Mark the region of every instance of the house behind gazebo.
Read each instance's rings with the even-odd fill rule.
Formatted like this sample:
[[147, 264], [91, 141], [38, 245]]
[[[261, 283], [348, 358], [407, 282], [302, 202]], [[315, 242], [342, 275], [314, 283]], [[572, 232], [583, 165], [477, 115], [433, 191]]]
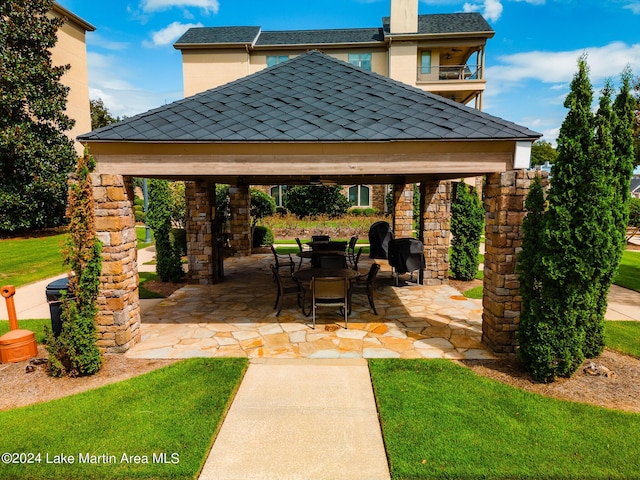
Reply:
[[426, 259], [425, 284], [447, 283], [451, 179], [485, 174], [486, 243], [484, 293], [483, 342], [495, 352], [513, 352], [520, 305], [515, 267], [525, 196], [532, 173], [527, 172], [531, 143], [541, 136], [529, 129], [351, 65], [314, 51], [244, 78], [136, 116], [79, 137], [88, 145], [98, 164], [94, 177], [97, 224], [104, 245], [101, 308], [98, 321], [102, 347], [109, 352], [124, 352], [140, 339], [140, 318], [131, 177], [137, 176], [187, 180], [187, 237], [190, 282], [205, 284], [220, 281], [222, 276], [219, 230], [215, 214], [215, 183], [231, 184], [231, 244], [239, 255], [250, 255], [249, 186], [271, 184], [308, 184], [316, 181], [343, 184], [393, 184], [393, 227], [398, 237], [412, 236], [412, 206], [408, 185], [419, 183], [421, 196], [419, 238], [424, 242]]

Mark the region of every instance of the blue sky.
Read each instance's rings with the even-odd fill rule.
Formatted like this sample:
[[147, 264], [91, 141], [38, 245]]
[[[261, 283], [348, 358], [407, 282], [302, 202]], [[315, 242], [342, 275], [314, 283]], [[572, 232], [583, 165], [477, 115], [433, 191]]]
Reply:
[[[580, 55], [586, 52], [596, 96], [606, 78], [611, 78], [617, 86], [621, 71], [629, 64], [635, 76], [640, 75], [640, 0], [420, 0], [419, 14], [476, 11], [482, 13], [497, 34], [486, 45], [487, 86], [483, 111], [528, 127], [544, 134], [543, 139], [555, 143], [559, 128], [566, 114], [563, 104]], [[90, 92], [91, 99], [102, 98], [112, 114], [131, 116], [183, 97], [181, 55], [172, 46], [176, 39], [191, 26], [260, 25], [264, 30], [375, 27], [381, 26], [381, 17], [389, 15], [390, 0], [117, 0], [105, 2], [81, 0], [57, 0], [60, 4], [95, 26], [98, 30], [87, 34]]]

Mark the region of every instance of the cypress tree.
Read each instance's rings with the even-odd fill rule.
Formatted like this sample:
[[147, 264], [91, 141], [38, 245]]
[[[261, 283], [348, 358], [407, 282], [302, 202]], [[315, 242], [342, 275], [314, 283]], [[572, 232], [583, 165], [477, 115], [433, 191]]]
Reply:
[[519, 328], [516, 333], [519, 345], [518, 356], [521, 362], [529, 368], [533, 377], [544, 380], [546, 376], [547, 366], [553, 363], [552, 353], [549, 345], [552, 341], [554, 329], [552, 324], [544, 323], [550, 319], [541, 314], [544, 306], [544, 298], [542, 294], [542, 279], [544, 270], [541, 264], [541, 253], [543, 245], [543, 217], [545, 210], [545, 200], [540, 178], [536, 176], [525, 201], [525, 209], [527, 213], [522, 225], [523, 234], [522, 249], [518, 256], [517, 272], [519, 276], [522, 304]]
[[67, 375], [72, 376], [97, 374], [102, 365], [102, 357], [97, 344], [97, 335], [96, 316], [102, 264], [102, 245], [97, 236], [95, 228], [93, 190], [90, 172], [95, 168], [95, 160], [85, 152], [84, 157], [79, 160], [76, 172], [76, 180], [69, 190], [69, 196], [70, 238], [63, 253], [65, 264], [69, 266], [74, 274], [69, 281], [70, 297], [63, 297], [61, 317], [62, 321], [62, 329], [57, 338], [49, 334], [47, 340], [47, 349], [50, 353], [48, 361], [50, 373], [55, 376]]
[[541, 257], [541, 297], [545, 302], [539, 313], [539, 323], [544, 328], [552, 328], [546, 347], [546, 365], [539, 365], [536, 372], [532, 371], [538, 381], [551, 381], [556, 377], [570, 376], [580, 366], [584, 359], [583, 349], [585, 332], [580, 322], [586, 307], [585, 303], [592, 303], [593, 295], [585, 295], [584, 280], [589, 273], [583, 257], [583, 249], [588, 233], [588, 227], [582, 224], [588, 215], [582, 209], [593, 199], [583, 196], [580, 188], [592, 181], [588, 171], [594, 139], [594, 118], [591, 111], [592, 93], [585, 56], [578, 59], [578, 71], [573, 78], [570, 91], [564, 105], [569, 111], [561, 127], [558, 139], [558, 156], [552, 168], [552, 179], [548, 197], [548, 209], [543, 218], [543, 233]]
[[474, 189], [469, 187], [463, 180], [457, 185], [455, 198], [451, 205], [451, 232], [453, 236], [451, 255], [451, 269], [455, 279], [469, 281], [474, 279], [478, 270], [479, 260], [479, 249], [484, 217], [484, 210]]
[[180, 247], [171, 241], [171, 215], [172, 211], [169, 184], [168, 180], [151, 179], [149, 183], [149, 210], [147, 219], [150, 227], [153, 231], [155, 240], [156, 250], [156, 270], [158, 274], [163, 282], [176, 282], [180, 281], [184, 274], [181, 264], [181, 256]]

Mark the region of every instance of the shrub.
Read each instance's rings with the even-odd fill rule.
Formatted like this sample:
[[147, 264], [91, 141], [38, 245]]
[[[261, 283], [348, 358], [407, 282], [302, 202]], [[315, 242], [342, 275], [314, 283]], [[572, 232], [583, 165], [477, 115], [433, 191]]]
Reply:
[[175, 248], [179, 251], [181, 255], [187, 255], [187, 240], [186, 229], [182, 228], [171, 228], [171, 235]]
[[151, 179], [149, 183], [149, 205], [148, 222], [150, 227], [153, 231], [156, 245], [156, 271], [163, 282], [177, 282], [181, 280], [184, 274], [181, 263], [181, 248], [171, 241], [170, 233], [171, 231], [171, 217], [172, 211], [169, 184], [166, 180]]
[[473, 187], [469, 187], [464, 180], [457, 184], [456, 196], [451, 205], [451, 230], [452, 236], [451, 269], [455, 279], [469, 281], [474, 279], [478, 270], [479, 260], [479, 248], [483, 227], [484, 211], [479, 198]]
[[258, 221], [266, 216], [274, 214], [276, 210], [275, 200], [268, 194], [260, 190], [251, 187], [250, 194], [250, 214], [252, 221], [252, 227], [254, 227]]
[[68, 376], [91, 375], [97, 373], [102, 365], [102, 357], [97, 345], [97, 330], [96, 321], [98, 297], [102, 264], [101, 244], [95, 231], [93, 189], [90, 172], [95, 168], [95, 160], [86, 153], [79, 161], [76, 171], [76, 182], [72, 184], [69, 193], [68, 211], [70, 216], [69, 240], [63, 253], [65, 264], [69, 266], [74, 274], [69, 281], [69, 289], [75, 297], [63, 296], [61, 313], [62, 329], [57, 338], [49, 331], [46, 343], [49, 354], [48, 364], [50, 373], [54, 376]]
[[364, 214], [364, 213], [363, 209], [355, 207], [349, 210], [348, 213], [355, 216], [363, 216]]
[[346, 214], [350, 206], [349, 200], [342, 192], [342, 187], [337, 185], [333, 186], [320, 186], [313, 185], [309, 186], [295, 186], [286, 190], [283, 196], [284, 204], [287, 209], [300, 218], [308, 216], [313, 216], [325, 214], [331, 217], [337, 217]]
[[272, 245], [274, 242], [274, 237], [273, 232], [270, 228], [263, 226], [255, 226], [253, 233], [252, 246], [255, 248]]
[[371, 217], [376, 216], [380, 213], [379, 212], [377, 209], [373, 208], [365, 208], [363, 211], [363, 215], [367, 217]]

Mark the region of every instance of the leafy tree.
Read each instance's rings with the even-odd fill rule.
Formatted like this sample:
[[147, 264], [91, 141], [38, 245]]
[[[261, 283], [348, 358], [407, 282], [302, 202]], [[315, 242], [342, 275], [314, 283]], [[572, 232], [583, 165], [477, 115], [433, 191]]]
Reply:
[[165, 180], [151, 179], [149, 182], [149, 210], [147, 218], [150, 227], [153, 231], [156, 245], [156, 259], [157, 263], [156, 270], [158, 274], [163, 282], [177, 282], [181, 280], [184, 274], [181, 263], [181, 247], [171, 240], [171, 213], [172, 209], [169, 182]]
[[50, 0], [34, 0], [26, 3], [16, 0], [3, 0], [0, 6], [0, 230], [11, 231], [58, 226], [64, 223], [67, 197], [67, 177], [77, 163], [77, 157], [73, 143], [64, 133], [72, 128], [74, 122], [65, 113], [68, 90], [59, 80], [71, 66], [52, 66], [50, 49], [56, 44], [56, 31], [62, 23], [61, 19], [48, 17], [47, 13], [54, 3]]
[[229, 185], [225, 184], [216, 184], [216, 218], [221, 219], [223, 223], [227, 222], [230, 216], [230, 204], [229, 189]]
[[479, 249], [483, 226], [484, 211], [479, 198], [474, 188], [467, 185], [463, 179], [457, 186], [455, 199], [451, 202], [451, 231], [452, 235], [451, 268], [455, 279], [466, 281], [474, 279], [478, 270], [479, 260]]
[[113, 117], [104, 104], [103, 100], [99, 98], [100, 99], [94, 100], [90, 100], [91, 128], [94, 130], [120, 121], [121, 117]]
[[634, 98], [635, 104], [634, 108], [633, 129], [634, 149], [635, 153], [635, 157], [634, 166], [640, 166], [640, 76], [635, 78], [635, 82], [633, 87], [634, 93]]
[[79, 161], [76, 173], [76, 180], [69, 190], [70, 238], [63, 253], [65, 264], [69, 266], [73, 273], [69, 280], [69, 290], [73, 296], [63, 298], [61, 316], [62, 328], [58, 338], [49, 333], [47, 340], [47, 348], [49, 352], [49, 370], [52, 375], [57, 376], [67, 375], [72, 376], [96, 374], [102, 366], [102, 357], [97, 345], [97, 329], [96, 325], [97, 305], [102, 264], [101, 244], [95, 231], [93, 189], [90, 173], [95, 167], [95, 160], [87, 152]]
[[550, 165], [554, 163], [557, 156], [557, 152], [550, 143], [543, 140], [539, 140], [533, 143], [531, 153], [531, 166], [544, 165], [547, 161]]
[[252, 224], [252, 228], [254, 228], [258, 221], [266, 216], [273, 215], [276, 210], [275, 200], [268, 194], [260, 190], [251, 187], [250, 192], [250, 213]]
[[184, 229], [186, 225], [186, 206], [185, 183], [181, 181], [174, 181], [169, 183], [170, 203], [170, 207], [171, 213], [170, 218], [173, 226], [179, 228]]
[[312, 216], [325, 214], [331, 217], [337, 217], [346, 214], [350, 206], [348, 198], [343, 194], [341, 186], [326, 186], [312, 185], [310, 186], [295, 186], [287, 189], [284, 193], [283, 197], [284, 205], [287, 210], [301, 218], [307, 216]]

